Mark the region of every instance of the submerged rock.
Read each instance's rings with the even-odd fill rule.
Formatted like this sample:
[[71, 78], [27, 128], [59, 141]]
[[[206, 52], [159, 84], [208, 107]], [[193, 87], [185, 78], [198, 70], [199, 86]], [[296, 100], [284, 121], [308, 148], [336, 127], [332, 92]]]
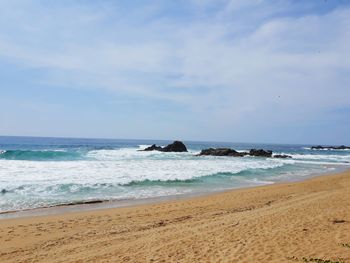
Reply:
[[249, 153], [250, 156], [265, 157], [272, 157], [272, 151], [268, 150], [266, 151], [262, 149], [251, 149]]
[[312, 146], [311, 149], [317, 150], [320, 149], [324, 149], [324, 147], [320, 145], [316, 146]]
[[163, 148], [161, 146], [157, 146], [156, 144], [151, 145], [153, 146], [148, 147], [141, 151], [153, 151], [153, 150], [165, 152], [187, 152], [187, 148], [186, 148], [185, 144], [180, 141], [174, 141], [173, 143], [168, 145]]
[[238, 152], [232, 149], [228, 148], [208, 148], [210, 149], [205, 149], [200, 152], [199, 155], [199, 156], [203, 155], [218, 156], [226, 156], [241, 157], [246, 155], [249, 153], [246, 153]]
[[292, 158], [292, 156], [288, 155], [283, 155], [285, 154], [280, 155], [279, 154], [272, 156], [275, 158], [285, 158], [283, 159], [288, 158]]

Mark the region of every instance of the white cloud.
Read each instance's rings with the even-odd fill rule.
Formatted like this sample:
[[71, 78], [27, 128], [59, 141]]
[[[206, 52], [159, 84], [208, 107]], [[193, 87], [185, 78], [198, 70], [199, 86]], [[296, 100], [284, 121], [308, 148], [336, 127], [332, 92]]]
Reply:
[[293, 120], [301, 122], [320, 117], [323, 111], [337, 107], [349, 107], [350, 86], [350, 9], [345, 7], [324, 13], [306, 13], [302, 15], [286, 15], [293, 4], [287, 1], [274, 1], [271, 5], [262, 0], [244, 1], [198, 1], [194, 0], [192, 8], [198, 10], [189, 18], [183, 18], [180, 14], [167, 17], [157, 5], [149, 6], [146, 11], [130, 10], [129, 14], [117, 7], [104, 5], [92, 8], [73, 5], [54, 7], [28, 4], [24, 7], [18, 4], [14, 7], [6, 2], [1, 3], [0, 20], [0, 56], [25, 67], [44, 68], [50, 73], [44, 81], [79, 88], [92, 88], [120, 92], [135, 96], [173, 101], [182, 105], [190, 105], [195, 117], [201, 118], [208, 127], [214, 122], [223, 127], [231, 127], [244, 124], [246, 128], [253, 125], [246, 120], [246, 116], [268, 116], [279, 124]]

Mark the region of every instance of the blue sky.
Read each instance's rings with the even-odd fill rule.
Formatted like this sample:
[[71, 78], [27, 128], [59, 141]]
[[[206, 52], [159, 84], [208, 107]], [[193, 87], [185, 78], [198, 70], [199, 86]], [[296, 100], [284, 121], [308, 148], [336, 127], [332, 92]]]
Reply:
[[255, 0], [119, 1], [0, 1], [0, 106], [0, 135], [167, 139], [252, 142], [350, 144], [350, 1], [346, 0]]

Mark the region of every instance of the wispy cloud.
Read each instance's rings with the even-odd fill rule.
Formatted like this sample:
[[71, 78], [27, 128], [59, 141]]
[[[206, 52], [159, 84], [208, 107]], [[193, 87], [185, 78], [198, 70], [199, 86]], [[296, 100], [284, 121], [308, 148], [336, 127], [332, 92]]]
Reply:
[[[268, 1], [255, 0], [249, 1], [234, 0], [210, 1], [199, 1], [193, 0], [175, 4], [170, 1], [143, 2], [138, 4], [122, 3], [116, 4], [108, 1], [80, 3], [72, 1], [59, 3], [34, 1], [23, 2], [11, 1], [1, 2], [0, 17], [0, 58], [22, 67], [45, 70], [46, 74], [40, 81], [48, 86], [53, 84], [78, 89], [92, 89], [127, 95], [139, 99], [168, 101], [190, 110], [186, 114], [210, 131], [202, 137], [234, 140], [235, 136], [244, 139], [244, 130], [262, 128], [267, 130], [292, 122], [298, 122], [307, 126], [308, 122], [322, 119], [324, 113], [336, 107], [349, 107], [350, 83], [350, 7], [338, 1], [318, 1], [302, 2], [282, 0]], [[234, 133], [221, 134], [212, 126], [228, 130], [237, 129]], [[265, 118], [269, 118], [269, 125], [264, 125]], [[261, 140], [270, 139], [265, 136]]]

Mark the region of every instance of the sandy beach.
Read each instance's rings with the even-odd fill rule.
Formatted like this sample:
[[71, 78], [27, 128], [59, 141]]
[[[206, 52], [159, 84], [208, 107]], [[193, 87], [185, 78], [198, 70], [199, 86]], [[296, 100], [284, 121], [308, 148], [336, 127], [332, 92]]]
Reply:
[[118, 208], [43, 216], [0, 220], [0, 262], [338, 262], [350, 262], [350, 171], [341, 174], [321, 176], [300, 182], [277, 184], [233, 191], [195, 198], [122, 208]]

